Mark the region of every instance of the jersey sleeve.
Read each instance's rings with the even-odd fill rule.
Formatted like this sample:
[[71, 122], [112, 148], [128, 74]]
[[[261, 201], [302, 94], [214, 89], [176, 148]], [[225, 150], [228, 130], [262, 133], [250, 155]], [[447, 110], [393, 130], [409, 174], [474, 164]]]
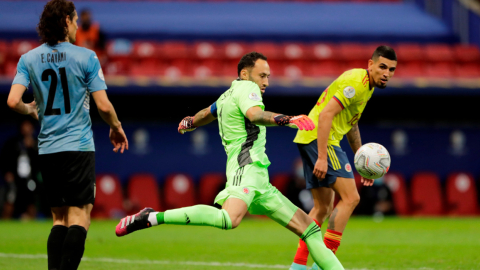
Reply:
[[86, 81], [89, 92], [93, 92], [101, 90], [106, 90], [107, 88], [105, 81], [105, 78], [99, 62], [98, 58], [95, 53], [92, 53], [88, 61], [86, 73]]
[[22, 56], [19, 61], [17, 65], [17, 69], [15, 77], [13, 81], [12, 85], [16, 84], [20, 84], [28, 88], [30, 83], [30, 79], [29, 75], [28, 70], [25, 64], [24, 56]]
[[236, 90], [236, 102], [244, 116], [250, 107], [259, 106], [263, 111], [264, 106], [259, 86], [252, 82], [245, 82], [240, 88]]

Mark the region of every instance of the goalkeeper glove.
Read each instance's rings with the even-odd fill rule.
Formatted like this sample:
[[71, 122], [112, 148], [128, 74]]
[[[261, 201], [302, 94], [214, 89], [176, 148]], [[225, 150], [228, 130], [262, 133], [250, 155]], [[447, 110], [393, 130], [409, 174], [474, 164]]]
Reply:
[[280, 126], [284, 126], [284, 125], [288, 126], [292, 128], [309, 131], [314, 129], [315, 128], [315, 124], [313, 122], [309, 117], [305, 115], [291, 116], [283, 115], [279, 114], [274, 117], [275, 122]]
[[178, 131], [180, 134], [184, 134], [185, 132], [189, 132], [194, 131], [197, 127], [193, 125], [194, 119], [194, 117], [190, 116], [183, 118], [179, 125], [178, 130]]

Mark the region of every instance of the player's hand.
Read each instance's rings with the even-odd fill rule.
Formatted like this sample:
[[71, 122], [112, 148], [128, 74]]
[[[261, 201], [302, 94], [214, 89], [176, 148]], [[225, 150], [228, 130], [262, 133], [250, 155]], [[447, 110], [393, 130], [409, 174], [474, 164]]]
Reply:
[[328, 168], [328, 163], [326, 159], [325, 160], [321, 159], [317, 159], [314, 169], [313, 174], [321, 181], [325, 178]]
[[194, 131], [197, 127], [193, 125], [194, 119], [194, 117], [190, 116], [183, 118], [182, 120], [179, 124], [178, 131], [180, 134], [184, 134], [185, 132], [189, 132]]
[[128, 151], [128, 141], [126, 136], [122, 127], [120, 126], [119, 128], [115, 129], [111, 128], [110, 131], [110, 135], [109, 133], [110, 140], [114, 147], [113, 151], [117, 154], [120, 149], [120, 153], [123, 153], [126, 148]]
[[310, 131], [314, 129], [315, 128], [315, 124], [314, 123], [308, 116], [304, 115], [300, 115], [290, 118], [288, 126], [294, 128], [302, 130]]
[[364, 186], [372, 186], [374, 182], [374, 179], [367, 179], [363, 177], [361, 177], [361, 184], [362, 182]]
[[26, 113], [35, 119], [38, 120], [38, 113], [36, 103], [34, 100], [33, 102], [25, 104], [28, 110], [28, 113]]

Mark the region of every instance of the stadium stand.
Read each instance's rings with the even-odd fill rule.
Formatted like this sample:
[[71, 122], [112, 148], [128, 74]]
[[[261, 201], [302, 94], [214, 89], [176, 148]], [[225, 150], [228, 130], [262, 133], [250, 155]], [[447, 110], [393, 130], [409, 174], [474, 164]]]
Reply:
[[411, 183], [411, 196], [412, 214], [419, 216], [436, 216], [440, 215], [444, 213], [444, 202], [442, 194], [442, 190], [439, 177], [435, 173], [425, 172], [418, 172], [412, 176]]
[[97, 218], [114, 218], [119, 217], [124, 215], [123, 198], [123, 193], [119, 178], [113, 174], [99, 174], [96, 178], [96, 191], [95, 206], [92, 212], [92, 217]]
[[134, 174], [130, 179], [128, 183], [127, 193], [129, 199], [133, 206], [132, 212], [136, 213], [145, 207], [151, 207], [159, 212], [164, 210], [161, 203], [161, 198], [158, 185], [155, 176], [151, 174]]
[[287, 173], [282, 173], [274, 175], [271, 179], [271, 184], [277, 188], [282, 194], [286, 194], [289, 183], [291, 180], [291, 175]]
[[393, 201], [394, 206], [396, 214], [402, 216], [409, 215], [410, 213], [409, 199], [408, 192], [405, 180], [401, 174], [397, 173], [390, 172], [384, 176], [384, 180], [386, 184], [392, 193]]
[[448, 213], [450, 215], [473, 215], [478, 214], [478, 209], [477, 200], [478, 200], [476, 187], [474, 179], [472, 175], [467, 173], [455, 173], [450, 175], [447, 179], [446, 184], [446, 198]]
[[198, 200], [200, 204], [213, 205], [216, 196], [219, 192], [225, 188], [226, 180], [225, 174], [221, 173], [209, 173], [204, 175], [200, 178], [199, 182], [197, 196], [198, 194]]
[[185, 174], [174, 174], [167, 176], [164, 187], [164, 191], [165, 205], [166, 209], [170, 209], [191, 206], [196, 204], [196, 196], [194, 187], [194, 183], [192, 177]]

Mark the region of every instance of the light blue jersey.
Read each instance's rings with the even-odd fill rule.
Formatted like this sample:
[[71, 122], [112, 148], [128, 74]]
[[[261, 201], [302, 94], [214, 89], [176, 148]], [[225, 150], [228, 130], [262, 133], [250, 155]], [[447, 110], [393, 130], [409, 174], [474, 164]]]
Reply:
[[27, 87], [31, 84], [38, 111], [38, 116], [42, 127], [38, 137], [39, 145], [39, 154], [45, 154], [69, 151], [95, 151], [89, 111], [90, 93], [101, 90], [106, 90], [105, 80], [96, 54], [91, 50], [76, 46], [68, 42], [62, 42], [53, 47], [44, 44], [21, 56], [17, 68], [17, 73], [12, 84], [20, 84]]

